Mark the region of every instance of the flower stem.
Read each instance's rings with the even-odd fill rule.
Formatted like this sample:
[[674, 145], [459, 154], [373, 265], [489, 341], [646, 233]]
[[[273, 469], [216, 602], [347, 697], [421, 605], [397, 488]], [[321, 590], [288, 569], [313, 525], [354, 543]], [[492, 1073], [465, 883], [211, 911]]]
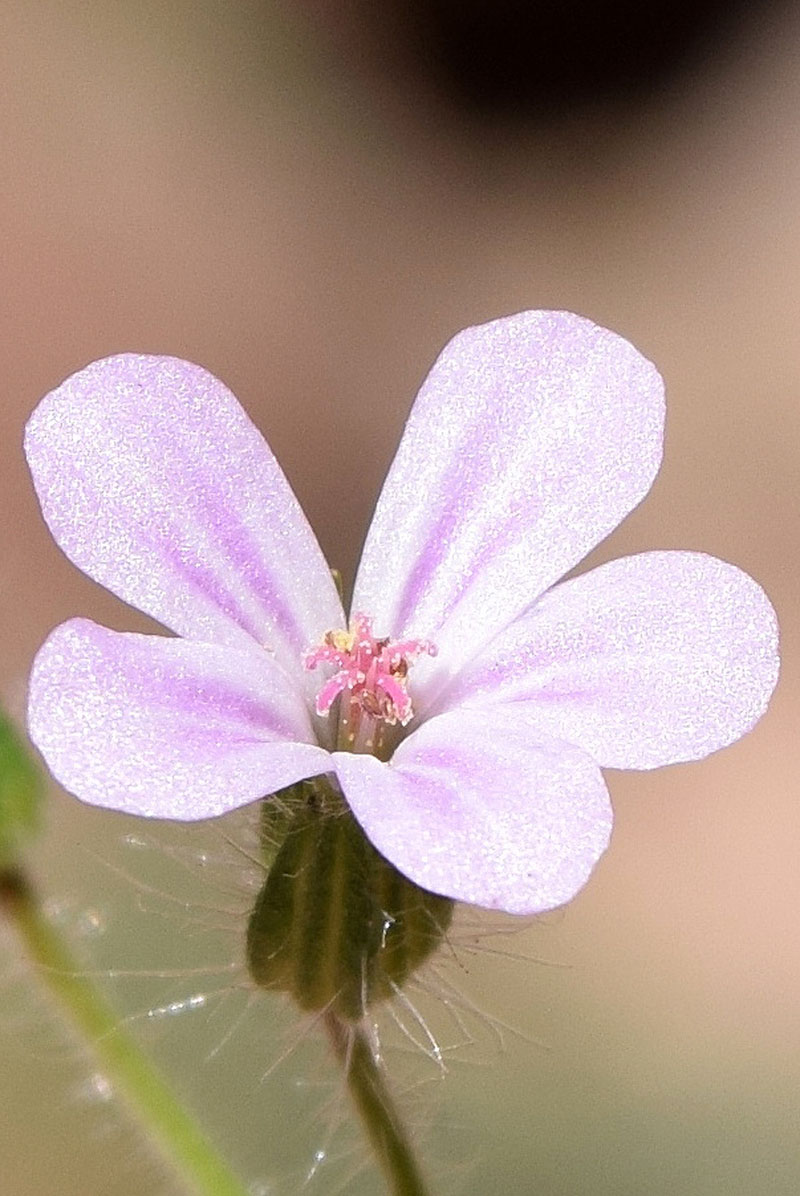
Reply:
[[9, 918], [22, 942], [39, 979], [69, 1015], [74, 1025], [87, 1039], [101, 1066], [190, 1190], [201, 1196], [246, 1196], [246, 1191], [150, 1062], [120, 1026], [120, 1019], [95, 987], [80, 975], [68, 946], [45, 917], [24, 874], [14, 867], [0, 870], [0, 911]]
[[384, 1076], [363, 1030], [352, 1023], [346, 1022], [330, 1009], [323, 1018], [335, 1055], [344, 1068], [350, 1093], [385, 1177], [392, 1196], [427, 1196], [429, 1191], [413, 1152], [408, 1134], [401, 1121], [390, 1094]]

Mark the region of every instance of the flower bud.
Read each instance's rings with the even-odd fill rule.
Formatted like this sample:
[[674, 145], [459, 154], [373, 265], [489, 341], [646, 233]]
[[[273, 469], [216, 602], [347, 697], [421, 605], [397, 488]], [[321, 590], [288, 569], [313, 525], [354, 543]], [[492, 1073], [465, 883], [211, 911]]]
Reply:
[[350, 812], [331, 778], [317, 777], [292, 786], [262, 803], [264, 856], [269, 870], [247, 926], [247, 960], [251, 977], [260, 988], [288, 992], [305, 1010], [329, 1010], [350, 1021], [358, 1020], [375, 1004], [393, 995], [440, 944], [452, 919], [453, 901], [424, 890], [403, 876], [375, 850]]

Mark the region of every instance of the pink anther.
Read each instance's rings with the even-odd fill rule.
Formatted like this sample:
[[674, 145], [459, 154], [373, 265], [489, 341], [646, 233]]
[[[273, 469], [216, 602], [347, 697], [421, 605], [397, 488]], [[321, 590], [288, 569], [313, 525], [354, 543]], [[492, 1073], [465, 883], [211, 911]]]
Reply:
[[327, 714], [336, 698], [345, 690], [349, 690], [351, 710], [359, 723], [362, 714], [385, 723], [407, 725], [414, 713], [407, 685], [409, 666], [423, 653], [434, 656], [437, 648], [430, 641], [413, 639], [393, 642], [388, 638], [375, 638], [371, 618], [360, 613], [353, 616], [350, 631], [336, 630], [327, 632], [321, 644], [307, 653], [303, 662], [308, 670], [323, 664], [334, 664], [338, 670], [320, 689], [316, 702], [316, 710], [321, 715]]

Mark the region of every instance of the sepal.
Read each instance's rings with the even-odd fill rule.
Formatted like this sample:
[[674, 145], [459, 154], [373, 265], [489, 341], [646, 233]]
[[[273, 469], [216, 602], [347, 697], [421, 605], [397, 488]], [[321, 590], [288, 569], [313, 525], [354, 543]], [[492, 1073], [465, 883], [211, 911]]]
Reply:
[[252, 979], [260, 988], [288, 992], [304, 1010], [329, 1010], [350, 1021], [358, 1021], [370, 1008], [395, 994], [441, 943], [452, 919], [453, 901], [424, 890], [403, 876], [375, 850], [348, 809], [332, 777], [322, 776], [296, 784], [265, 801], [262, 810], [262, 837], [267, 876], [249, 920], [247, 935], [247, 962]]

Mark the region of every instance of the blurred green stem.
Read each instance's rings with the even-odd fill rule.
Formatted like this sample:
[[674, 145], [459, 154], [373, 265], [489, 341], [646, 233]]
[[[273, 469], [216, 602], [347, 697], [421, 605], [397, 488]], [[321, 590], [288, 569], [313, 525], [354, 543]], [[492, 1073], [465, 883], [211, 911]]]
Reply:
[[324, 1020], [334, 1052], [344, 1069], [350, 1093], [387, 1182], [389, 1192], [394, 1196], [428, 1196], [428, 1190], [413, 1152], [408, 1134], [399, 1117], [384, 1077], [363, 1030], [355, 1024], [345, 1021], [332, 1011], [327, 1011]]
[[0, 910], [15, 927], [37, 975], [87, 1041], [113, 1086], [124, 1096], [169, 1163], [176, 1169], [190, 1190], [201, 1196], [246, 1196], [246, 1191], [156, 1070], [121, 1027], [120, 1018], [91, 983], [81, 976], [67, 945], [45, 917], [24, 874], [16, 868], [0, 869]]

